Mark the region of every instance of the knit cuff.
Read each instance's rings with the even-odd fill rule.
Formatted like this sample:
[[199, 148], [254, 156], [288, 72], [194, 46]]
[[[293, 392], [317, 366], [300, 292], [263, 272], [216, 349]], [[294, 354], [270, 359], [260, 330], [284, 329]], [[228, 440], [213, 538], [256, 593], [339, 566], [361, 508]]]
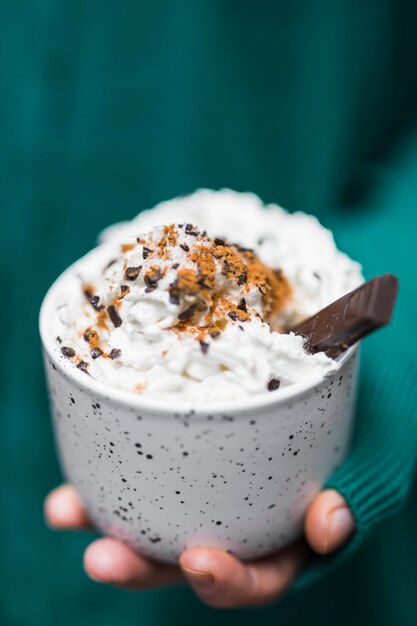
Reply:
[[374, 525], [393, 514], [403, 505], [411, 485], [417, 457], [417, 383], [416, 366], [411, 358], [404, 358], [399, 349], [395, 354], [387, 353], [383, 343], [379, 342], [364, 351], [355, 435], [351, 454], [324, 487], [335, 489], [344, 496], [354, 516], [356, 529], [354, 535], [347, 545], [336, 553], [325, 557], [314, 556], [312, 562], [295, 582], [292, 589], [300, 589], [332, 571], [344, 562], [355, 552]]

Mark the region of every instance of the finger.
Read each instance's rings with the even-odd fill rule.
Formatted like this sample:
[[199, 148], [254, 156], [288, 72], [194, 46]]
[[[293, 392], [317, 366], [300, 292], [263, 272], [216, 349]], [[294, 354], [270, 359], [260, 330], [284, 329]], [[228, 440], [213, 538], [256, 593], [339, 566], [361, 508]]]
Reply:
[[84, 567], [87, 574], [95, 581], [130, 589], [146, 589], [163, 586], [181, 580], [182, 576], [178, 568], [173, 566], [149, 561], [135, 552], [128, 546], [113, 538], [103, 538], [95, 541], [89, 545], [84, 554]]
[[331, 553], [344, 545], [355, 531], [355, 524], [353, 516], [344, 498], [336, 490], [330, 489], [320, 493], [315, 497], [308, 510], [305, 522], [305, 535], [310, 546], [315, 552], [323, 555]]
[[206, 603], [217, 608], [235, 608], [252, 605], [266, 604], [278, 598], [287, 588], [295, 576], [302, 564], [305, 556], [304, 550], [298, 545], [281, 551], [273, 556], [259, 561], [246, 564], [226, 552], [213, 548], [194, 547], [187, 550], [180, 556], [180, 566], [184, 575], [199, 597]]
[[69, 530], [70, 529], [90, 529], [91, 525], [88, 519], [84, 509], [75, 490], [71, 485], [65, 484], [51, 491], [46, 498], [44, 504], [44, 513], [46, 521], [49, 525], [55, 529]]

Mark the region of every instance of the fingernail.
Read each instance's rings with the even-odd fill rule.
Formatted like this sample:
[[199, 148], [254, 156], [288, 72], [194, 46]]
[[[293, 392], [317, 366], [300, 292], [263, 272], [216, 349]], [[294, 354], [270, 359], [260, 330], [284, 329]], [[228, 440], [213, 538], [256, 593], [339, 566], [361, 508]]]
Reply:
[[214, 587], [214, 578], [209, 572], [199, 571], [182, 568], [182, 570], [190, 584], [198, 591], [208, 591]]
[[335, 509], [329, 516], [326, 535], [326, 543], [325, 547], [326, 551], [335, 549], [343, 544], [350, 536], [354, 530], [354, 521], [351, 513], [348, 507], [342, 505], [342, 507]]

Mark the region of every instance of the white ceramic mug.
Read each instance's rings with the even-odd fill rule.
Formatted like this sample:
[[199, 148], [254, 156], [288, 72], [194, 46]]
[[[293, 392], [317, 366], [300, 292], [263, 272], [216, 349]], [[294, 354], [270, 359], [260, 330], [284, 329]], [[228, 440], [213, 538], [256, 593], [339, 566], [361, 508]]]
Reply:
[[201, 406], [194, 409], [163, 403], [106, 386], [78, 369], [61, 354], [53, 329], [60, 296], [71, 288], [77, 268], [75, 263], [51, 287], [42, 305], [40, 325], [56, 439], [64, 474], [80, 495], [92, 524], [103, 533], [119, 538], [147, 557], [174, 564], [184, 549], [196, 545], [219, 547], [245, 560], [254, 559], [275, 551], [292, 542], [302, 534], [303, 520], [308, 504], [347, 455], [353, 422], [359, 351], [354, 346], [340, 358], [336, 372], [325, 379], [315, 377], [279, 390], [213, 408]]

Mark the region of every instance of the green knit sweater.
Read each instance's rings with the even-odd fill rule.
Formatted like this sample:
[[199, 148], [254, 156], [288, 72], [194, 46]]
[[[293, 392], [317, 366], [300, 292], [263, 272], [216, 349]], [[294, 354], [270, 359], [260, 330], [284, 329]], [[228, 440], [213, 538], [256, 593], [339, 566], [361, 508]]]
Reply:
[[0, 622], [9, 625], [145, 625], [242, 624], [253, 622], [254, 611], [214, 612], [197, 601], [189, 590], [179, 589], [131, 595], [91, 583], [81, 572], [81, 554], [89, 539], [78, 534], [52, 534], [44, 527], [40, 508], [45, 493], [61, 481], [50, 428], [37, 328], [37, 312], [44, 293], [57, 274], [94, 244], [97, 233], [109, 223], [128, 218], [157, 202], [205, 186], [251, 190], [290, 209], [312, 212], [334, 231], [338, 246], [363, 264], [366, 277], [389, 271], [400, 276], [400, 297], [392, 326], [364, 341], [356, 433], [351, 455], [328, 483], [344, 494], [355, 516], [357, 531], [348, 546], [330, 558], [317, 558], [296, 582], [297, 592], [261, 612], [262, 619], [286, 624], [405, 625], [416, 624], [417, 544], [415, 540], [417, 497], [411, 489], [417, 452], [417, 398], [415, 346], [415, 262], [417, 205], [417, 3], [404, 0], [366, 0], [362, 2], [209, 0], [150, 1], [36, 0], [26, 3], [13, 0], [0, 7], [0, 197], [2, 212], [0, 243], [2, 358], [0, 362], [2, 517], [0, 564], [5, 571], [0, 588]]

